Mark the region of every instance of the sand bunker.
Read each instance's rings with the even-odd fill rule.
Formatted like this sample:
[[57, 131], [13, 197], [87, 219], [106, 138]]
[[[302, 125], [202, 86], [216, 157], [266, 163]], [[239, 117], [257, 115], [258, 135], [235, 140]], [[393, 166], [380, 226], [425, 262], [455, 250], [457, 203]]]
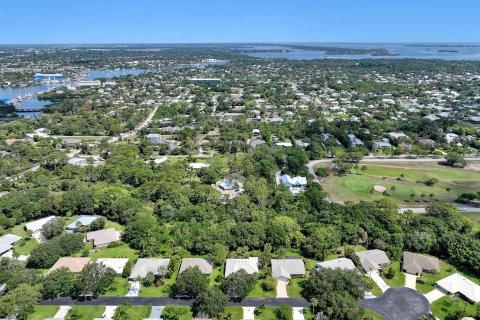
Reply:
[[374, 187], [374, 191], [382, 193], [386, 191], [386, 187], [379, 185], [375, 185]]

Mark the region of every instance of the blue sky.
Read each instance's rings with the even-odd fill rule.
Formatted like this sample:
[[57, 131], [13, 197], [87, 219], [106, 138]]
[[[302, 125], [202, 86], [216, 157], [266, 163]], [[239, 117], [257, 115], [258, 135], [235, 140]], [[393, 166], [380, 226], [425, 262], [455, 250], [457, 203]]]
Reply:
[[8, 0], [0, 2], [1, 21], [0, 44], [25, 43], [163, 43], [192, 42], [196, 43], [219, 42], [480, 42], [480, 0], [298, 0], [292, 1], [278, 0], [89, 0]]

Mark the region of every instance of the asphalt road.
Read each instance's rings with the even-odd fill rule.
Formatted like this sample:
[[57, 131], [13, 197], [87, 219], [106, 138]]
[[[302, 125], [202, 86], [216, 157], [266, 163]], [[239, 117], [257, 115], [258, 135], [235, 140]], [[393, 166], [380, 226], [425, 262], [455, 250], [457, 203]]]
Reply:
[[[121, 305], [123, 301], [128, 301], [131, 305], [152, 306], [191, 306], [194, 300], [178, 299], [163, 297], [99, 297], [95, 299], [85, 300], [77, 300], [69, 297], [59, 298], [51, 300], [42, 300], [39, 305], [51, 305], [55, 306], [66, 305], [98, 305], [102, 306], [113, 305]], [[260, 305], [264, 305], [268, 307], [277, 307], [283, 303], [287, 304], [293, 307], [309, 307], [310, 303], [306, 299], [300, 298], [246, 298], [239, 302], [230, 302], [228, 306], [239, 307], [255, 307]]]

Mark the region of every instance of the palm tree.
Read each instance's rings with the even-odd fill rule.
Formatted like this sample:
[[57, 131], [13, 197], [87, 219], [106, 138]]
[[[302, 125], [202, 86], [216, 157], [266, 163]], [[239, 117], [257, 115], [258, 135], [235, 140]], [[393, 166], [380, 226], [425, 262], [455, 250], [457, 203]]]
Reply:
[[400, 173], [400, 177], [403, 181], [405, 179], [405, 175], [402, 173], [401, 175]]
[[435, 194], [431, 193], [429, 194], [430, 202], [432, 202], [433, 201], [434, 195]]
[[414, 202], [413, 201], [416, 195], [414, 194], [416, 193], [412, 193], [411, 195], [410, 193], [410, 202]]
[[424, 200], [426, 196], [426, 195], [422, 193], [420, 196], [422, 198], [422, 202], [424, 202]]
[[368, 169], [366, 165], [362, 165], [361, 170], [363, 174], [365, 174], [367, 170]]
[[396, 190], [396, 186], [393, 186], [390, 188], [392, 192], [392, 195]]
[[312, 311], [314, 315], [315, 313], [315, 309], [319, 304], [319, 303], [318, 299], [314, 298], [311, 299]]
[[446, 189], [448, 196], [451, 190], [451, 188], [447, 187]]
[[360, 165], [356, 164], [354, 165], [354, 169], [357, 175], [358, 175], [358, 170], [359, 166]]

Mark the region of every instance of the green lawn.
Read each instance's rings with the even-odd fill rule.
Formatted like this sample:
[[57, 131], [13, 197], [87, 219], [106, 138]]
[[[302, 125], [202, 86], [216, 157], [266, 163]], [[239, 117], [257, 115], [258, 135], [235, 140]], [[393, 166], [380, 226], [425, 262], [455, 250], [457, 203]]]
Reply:
[[178, 320], [192, 320], [193, 316], [192, 312], [190, 307], [177, 307], [179, 306], [174, 307], [170, 306], [169, 308], [170, 308], [180, 313], [181, 315]]
[[475, 230], [480, 231], [480, 212], [461, 212], [464, 216], [468, 218], [472, 223], [474, 231]]
[[139, 296], [150, 296], [167, 297], [169, 294], [169, 292], [164, 292], [165, 287], [166, 286], [172, 286], [175, 284], [179, 269], [178, 265], [170, 278], [164, 278], [165, 286], [155, 286], [147, 287], [146, 287], [142, 285], [140, 289]]
[[151, 307], [149, 306], [129, 306], [127, 310], [127, 314], [129, 315], [131, 320], [142, 320], [149, 317], [149, 316], [151, 312]]
[[210, 285], [213, 286], [218, 286], [222, 283], [216, 281], [217, 276], [223, 274], [223, 268], [221, 267], [217, 267], [212, 270], [212, 274], [210, 276]]
[[436, 275], [424, 272], [421, 276], [417, 278], [416, 289], [421, 293], [427, 293], [434, 289], [434, 285], [437, 281], [442, 279], [454, 273], [459, 273], [474, 282], [480, 285], [480, 279], [474, 276], [467, 272], [460, 271], [456, 268], [448, 263], [440, 259], [440, 271], [438, 275]]
[[[264, 310], [259, 311], [261, 310], [258, 308], [255, 309], [255, 319], [264, 320], [273, 320], [277, 319], [276, 310], [279, 308], [270, 307], [266, 307], [262, 309]], [[289, 320], [293, 319], [292, 318], [292, 313], [290, 313], [290, 317]]]
[[45, 318], [52, 318], [56, 313], [59, 309], [59, 306], [36, 306], [34, 312], [28, 316], [28, 320], [42, 320]]
[[[127, 244], [121, 242], [121, 246], [110, 248], [107, 247], [98, 249], [91, 250], [89, 256], [95, 260], [99, 258], [129, 258], [130, 260], [134, 260], [138, 258], [138, 251], [130, 248]], [[91, 249], [91, 243], [85, 245], [87, 248]]]
[[107, 292], [102, 295], [107, 296], [125, 296], [127, 293], [131, 285], [128, 281], [128, 279], [120, 277], [115, 277], [114, 282]]
[[263, 280], [258, 280], [255, 286], [252, 290], [248, 295], [248, 297], [275, 297], [276, 295], [276, 291], [275, 289], [271, 291], [264, 291], [262, 287]]
[[383, 292], [381, 290], [375, 282], [370, 278], [366, 276], [363, 276], [364, 280], [368, 285], [371, 289], [370, 288], [371, 293], [377, 297], [381, 296]]
[[106, 307], [102, 306], [74, 306], [70, 309], [69, 313], [73, 312], [74, 310], [78, 311], [78, 313], [81, 317], [77, 320], [91, 320], [95, 318], [100, 318], [104, 312]]
[[14, 251], [19, 254], [22, 255], [29, 255], [32, 250], [39, 245], [36, 239], [32, 238], [27, 238], [23, 240], [25, 241], [21, 241], [14, 246]]
[[28, 235], [24, 228], [24, 227], [26, 224], [27, 223], [23, 223], [21, 224], [16, 226], [12, 228], [9, 232], [10, 233], [17, 235], [21, 237], [26, 238], [28, 237]]
[[291, 279], [290, 279], [288, 284], [287, 287], [287, 291], [288, 297], [293, 298], [301, 298], [302, 296], [302, 289], [303, 291], [302, 284], [307, 281], [306, 278], [293, 278]]
[[382, 277], [388, 285], [392, 287], [395, 286], [404, 286], [405, 284], [405, 275], [402, 271], [401, 269], [401, 265], [399, 261], [393, 261], [391, 265], [395, 270], [395, 276], [391, 279], [387, 279], [386, 277], [382, 276]]
[[440, 319], [446, 319], [448, 315], [453, 314], [457, 309], [466, 311], [471, 318], [476, 316], [477, 305], [470, 304], [470, 303], [456, 296], [452, 297], [445, 296], [436, 301], [431, 304], [431, 311], [434, 315]]
[[384, 320], [384, 318], [378, 314], [372, 311], [365, 309], [363, 313], [361, 318], [358, 320], [360, 320], [366, 317], [373, 318], [375, 320]]
[[[344, 257], [343, 249], [345, 248], [341, 247], [340, 247], [336, 249], [335, 248], [334, 253], [333, 253], [326, 256], [325, 261], [333, 260], [339, 258]], [[367, 249], [363, 246], [359, 245], [349, 245], [350, 248], [357, 252], [360, 251], [364, 251]]]
[[222, 314], [223, 317], [230, 316], [228, 319], [233, 320], [239, 320], [243, 319], [243, 311], [242, 307], [226, 307], [224, 312]]
[[[322, 180], [322, 185], [326, 191], [330, 193], [331, 200], [337, 202], [368, 200], [376, 200], [386, 197], [377, 191], [370, 195], [370, 191], [374, 185], [380, 185], [386, 187], [391, 194], [389, 198], [404, 206], [411, 206], [426, 205], [429, 200], [428, 196], [431, 192], [435, 195], [434, 199], [445, 201], [452, 201], [462, 193], [480, 188], [480, 172], [473, 171], [465, 169], [442, 166], [435, 163], [407, 162], [387, 163], [361, 162], [360, 167], [365, 164], [368, 168], [364, 175], [361, 171], [357, 174], [352, 170], [353, 173], [340, 177], [332, 175]], [[430, 178], [436, 178], [440, 181], [430, 188], [422, 183], [417, 183], [417, 180], [426, 180]], [[406, 181], [396, 181], [400, 174], [404, 174]], [[412, 204], [410, 201], [410, 194], [415, 193], [417, 196]], [[420, 197], [421, 193], [427, 195], [423, 201]], [[396, 191], [391, 192], [391, 186], [396, 186]], [[445, 191], [448, 187], [452, 190], [449, 192]]]

